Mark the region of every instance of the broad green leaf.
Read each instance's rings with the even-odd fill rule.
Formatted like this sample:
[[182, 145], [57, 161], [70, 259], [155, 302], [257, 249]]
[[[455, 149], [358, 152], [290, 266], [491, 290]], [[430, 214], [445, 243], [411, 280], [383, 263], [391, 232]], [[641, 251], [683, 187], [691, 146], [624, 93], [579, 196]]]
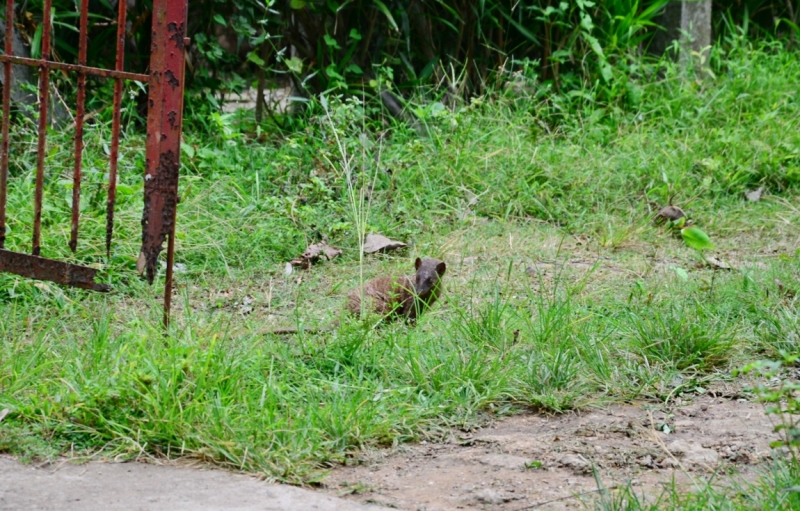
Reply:
[[334, 64], [330, 64], [325, 70], [328, 77], [333, 79], [344, 80], [343, 76], [337, 72], [336, 67]]
[[592, 19], [590, 15], [586, 13], [582, 13], [580, 17], [581, 17], [580, 25], [588, 32], [592, 32], [594, 27]]
[[675, 220], [671, 220], [668, 224], [670, 228], [677, 229], [682, 229], [685, 224], [686, 220], [686, 217], [682, 217]]
[[685, 269], [673, 266], [672, 268], [675, 272], [682, 280], [687, 281], [688, 281], [689, 277], [688, 273]]
[[308, 3], [304, 0], [291, 0], [290, 3], [290, 8], [295, 9], [300, 9], [304, 8], [307, 4]]
[[689, 227], [681, 230], [681, 235], [687, 246], [696, 250], [704, 250], [713, 248], [713, 245], [708, 235], [697, 227]]
[[296, 74], [300, 74], [303, 68], [303, 64], [302, 60], [297, 57], [292, 57], [284, 61], [284, 62], [290, 71]]
[[587, 33], [583, 34], [584, 39], [588, 42], [593, 51], [596, 53], [599, 58], [605, 60], [604, 52], [597, 38]]
[[262, 67], [265, 65], [265, 61], [257, 55], [255, 51], [253, 51], [248, 54], [248, 61], [252, 62], [257, 65], [257, 66]]
[[362, 39], [362, 37], [359, 31], [354, 28], [349, 32], [349, 37], [354, 40], [358, 41]]
[[339, 49], [341, 48], [335, 38], [327, 34], [324, 34], [324, 40], [326, 44], [327, 45], [335, 49]]
[[345, 71], [353, 73], [359, 75], [363, 74], [363, 70], [356, 64], [354, 63], [349, 64], [345, 70]]
[[185, 154], [189, 159], [194, 158], [195, 154], [195, 152], [194, 148], [190, 145], [185, 143], [181, 143], [181, 152]]
[[600, 67], [601, 74], [606, 83], [612, 82], [613, 75], [611, 66], [606, 62], [601, 62]]
[[225, 26], [227, 25], [227, 23], [222, 15], [218, 14], [217, 14], [213, 16], [214, 20], [214, 21], [220, 25]]

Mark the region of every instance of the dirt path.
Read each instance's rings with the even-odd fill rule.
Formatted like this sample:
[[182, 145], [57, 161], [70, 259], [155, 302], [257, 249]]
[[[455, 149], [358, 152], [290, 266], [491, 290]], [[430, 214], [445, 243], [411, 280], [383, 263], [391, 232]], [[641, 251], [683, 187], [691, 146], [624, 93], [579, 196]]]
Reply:
[[330, 494], [345, 495], [353, 501], [375, 503], [413, 511], [441, 511], [461, 509], [492, 509], [514, 511], [526, 509], [568, 509], [581, 505], [580, 498], [587, 500], [596, 495], [597, 485], [591, 472], [592, 463], [597, 467], [606, 488], [632, 483], [637, 492], [652, 496], [660, 494], [662, 484], [675, 480], [691, 489], [692, 479], [703, 478], [722, 465], [734, 466], [744, 478], [756, 476], [756, 466], [770, 457], [769, 442], [775, 438], [772, 423], [764, 414], [762, 406], [742, 399], [736, 393], [723, 391], [668, 408], [622, 406], [555, 417], [528, 415], [508, 418], [478, 432], [454, 434], [447, 444], [425, 444], [401, 447], [395, 450], [366, 453], [355, 465], [334, 470], [324, 482]]
[[444, 511], [460, 509], [489, 509], [505, 511], [576, 508], [596, 495], [597, 486], [590, 469], [596, 465], [606, 489], [631, 481], [639, 494], [658, 495], [661, 485], [675, 479], [690, 490], [692, 479], [702, 479], [721, 466], [735, 467], [744, 478], [756, 476], [758, 465], [770, 457], [769, 442], [776, 437], [761, 406], [742, 399], [736, 391], [722, 389], [670, 407], [621, 406], [554, 417], [531, 414], [507, 418], [476, 432], [453, 432], [447, 443], [406, 445], [393, 450], [367, 452], [351, 466], [334, 469], [325, 480], [326, 489], [319, 491], [267, 484], [252, 477], [223, 471], [133, 463], [48, 464], [28, 467], [0, 456], [0, 509], [118, 510], [324, 510], [335, 511], [394, 508], [415, 511]]

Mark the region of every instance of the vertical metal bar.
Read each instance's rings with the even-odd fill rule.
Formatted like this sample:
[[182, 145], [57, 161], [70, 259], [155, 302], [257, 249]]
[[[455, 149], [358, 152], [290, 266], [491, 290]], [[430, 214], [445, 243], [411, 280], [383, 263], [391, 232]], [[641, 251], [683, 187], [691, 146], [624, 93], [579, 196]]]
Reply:
[[164, 299], [163, 322], [165, 328], [169, 328], [170, 318], [171, 304], [173, 277], [175, 227], [174, 222], [172, 228], [168, 236], [167, 259], [166, 279], [165, 280]]
[[[86, 73], [79, 70], [78, 77], [77, 106], [76, 118], [75, 151], [73, 180], [71, 231], [69, 246], [73, 253], [76, 251], [77, 245], [80, 208], [80, 195], [81, 187], [83, 140], [85, 108]], [[87, 62], [88, 6], [89, 0], [81, 0], [79, 43], [79, 65], [86, 66]]]
[[[121, 122], [121, 101], [123, 89], [123, 82], [122, 78], [115, 78], [113, 105], [112, 136], [110, 158], [109, 184], [107, 201], [106, 222], [106, 255], [110, 260], [110, 250], [113, 231], [115, 201], [117, 182], [120, 126]], [[127, 0], [119, 0], [118, 5], [117, 36], [116, 59], [115, 70], [124, 71], [124, 55], [126, 28]]]
[[[173, 221], [170, 233], [168, 238], [167, 261], [167, 272], [165, 285], [164, 310], [163, 322], [165, 328], [169, 328], [170, 317], [174, 262], [176, 221]], [[180, 83], [185, 84], [185, 59], [180, 69]], [[184, 94], [182, 93], [179, 98], [179, 105], [178, 110], [182, 116], [184, 100]], [[183, 44], [184, 52], [190, 43], [190, 39], [186, 36], [183, 40]], [[177, 217], [177, 206], [181, 199], [177, 195], [176, 199], [174, 216]], [[178, 151], [180, 155], [180, 134], [179, 132]], [[176, 195], [178, 191], [176, 182]]]
[[[175, 240], [177, 212], [177, 206], [181, 200], [178, 194], [177, 182], [175, 190], [176, 196], [174, 218], [168, 239], [167, 260], [167, 272], [165, 286], [165, 301], [163, 323], [165, 328], [169, 327], [170, 319], [172, 288], [173, 282], [174, 262]], [[178, 155], [180, 155], [180, 140], [182, 132], [182, 118], [184, 102], [184, 95], [183, 91], [185, 82], [185, 52], [180, 63], [180, 85], [181, 92], [178, 98], [179, 102], [178, 111], [180, 114], [178, 133]], [[178, 46], [184, 51], [189, 45], [191, 40], [187, 37], [183, 37], [183, 46]], [[186, 4], [186, 10], [188, 15], [188, 0], [183, 0]], [[186, 30], [182, 30], [178, 35], [184, 35]]]
[[[40, 255], [41, 221], [43, 190], [47, 119], [48, 115], [49, 83], [49, 69], [46, 64], [42, 62], [39, 66], [40, 75], [39, 94], [39, 113], [38, 134], [36, 186], [35, 193], [32, 255]], [[43, 15], [43, 27], [41, 55], [44, 62], [50, 59], [50, 41], [52, 0], [44, 0]]]
[[[4, 74], [2, 102], [2, 146], [0, 158], [0, 249], [4, 248], [6, 227], [7, 183], [9, 159], [9, 128], [11, 81], [11, 62], [4, 62]], [[6, 55], [11, 55], [13, 51], [12, 40], [14, 5], [14, 0], [6, 0], [5, 23], [5, 39], [4, 50]]]
[[155, 273], [159, 254], [163, 249], [163, 242], [169, 238], [167, 261], [167, 277], [165, 285], [164, 322], [168, 327], [171, 302], [175, 224], [178, 199], [178, 182], [180, 163], [180, 145], [183, 110], [184, 69], [185, 61], [187, 0], [153, 0], [153, 34], [150, 64], [150, 79], [144, 208], [142, 222], [143, 229], [142, 248], [148, 280], [152, 283]]

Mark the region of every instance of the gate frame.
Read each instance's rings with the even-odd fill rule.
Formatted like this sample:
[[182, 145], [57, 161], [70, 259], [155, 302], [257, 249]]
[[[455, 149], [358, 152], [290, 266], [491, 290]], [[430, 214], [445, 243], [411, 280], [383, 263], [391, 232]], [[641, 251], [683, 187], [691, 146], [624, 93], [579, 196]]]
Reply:
[[[6, 0], [4, 54], [0, 56], [3, 67], [2, 124], [2, 144], [0, 148], [0, 271], [96, 291], [110, 291], [110, 286], [93, 282], [97, 269], [41, 257], [41, 214], [42, 210], [49, 92], [49, 74], [52, 69], [78, 72], [78, 80], [71, 222], [69, 248], [75, 253], [77, 246], [79, 226], [86, 76], [91, 75], [115, 79], [108, 191], [106, 210], [106, 257], [110, 259], [116, 192], [123, 80], [137, 80], [148, 84], [148, 106], [146, 160], [141, 252], [144, 256], [148, 282], [152, 284], [159, 254], [163, 248], [163, 241], [168, 240], [167, 266], [164, 302], [164, 325], [169, 325], [174, 258], [174, 240], [180, 160], [180, 142], [182, 130], [185, 52], [190, 40], [185, 36], [189, 0], [153, 0], [152, 17], [152, 37], [149, 75], [124, 72], [124, 51], [127, 8], [127, 0], [118, 0], [116, 60], [114, 70], [86, 66], [86, 57], [88, 42], [88, 0], [81, 0], [78, 65], [51, 61], [52, 0], [44, 0], [41, 59], [13, 56], [14, 0]], [[36, 181], [31, 255], [5, 250], [5, 244], [10, 138], [9, 131], [12, 64], [39, 68], [39, 106]]]

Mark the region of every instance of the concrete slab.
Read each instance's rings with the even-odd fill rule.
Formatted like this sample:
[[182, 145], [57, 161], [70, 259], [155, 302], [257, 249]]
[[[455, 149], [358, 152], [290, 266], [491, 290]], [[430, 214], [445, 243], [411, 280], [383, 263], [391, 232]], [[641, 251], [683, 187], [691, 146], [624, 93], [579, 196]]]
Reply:
[[21, 464], [7, 457], [0, 457], [0, 510], [107, 511], [153, 511], [158, 510], [189, 511], [380, 511], [388, 508], [372, 505], [366, 505], [287, 485], [268, 484], [248, 476], [221, 471], [137, 463], [104, 463], [94, 462], [82, 465], [68, 463], [48, 465], [40, 468]]

